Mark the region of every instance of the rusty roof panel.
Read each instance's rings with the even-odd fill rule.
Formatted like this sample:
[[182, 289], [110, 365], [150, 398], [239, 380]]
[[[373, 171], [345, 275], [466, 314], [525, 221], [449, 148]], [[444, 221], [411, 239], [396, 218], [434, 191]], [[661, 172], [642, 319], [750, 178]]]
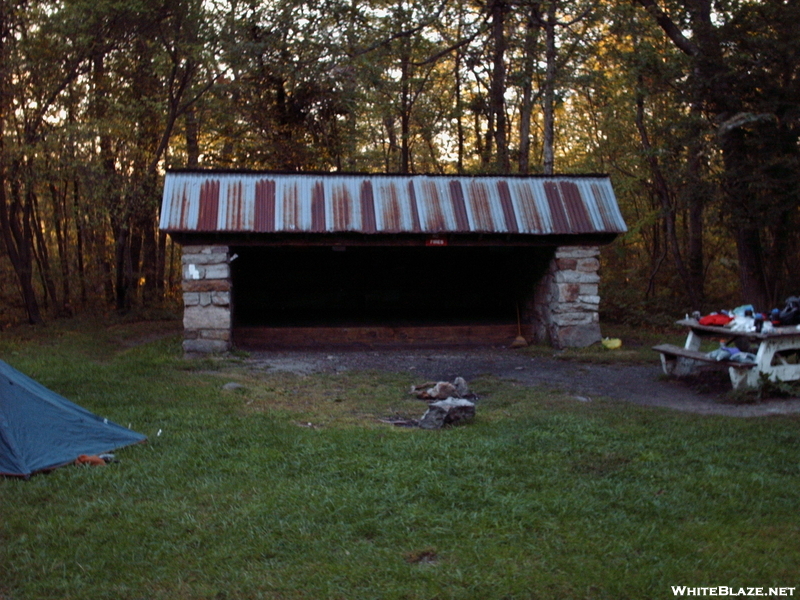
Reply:
[[620, 213], [615, 199], [609, 195], [608, 190], [593, 182], [590, 187], [592, 194], [596, 201], [591, 206], [595, 207], [597, 215], [596, 222], [598, 228], [610, 228], [614, 227], [616, 216]]
[[544, 182], [544, 189], [553, 226], [553, 233], [560, 234], [565, 234], [570, 232], [570, 226], [566, 210], [565, 210], [558, 183], [553, 181]]
[[460, 181], [452, 179], [449, 183], [450, 198], [452, 203], [456, 224], [456, 230], [461, 231], [467, 231], [474, 230], [470, 223], [465, 202], [464, 193]]
[[411, 231], [416, 233], [422, 231], [419, 214], [418, 204], [417, 204], [415, 187], [413, 181], [409, 180], [406, 185], [408, 190], [409, 206], [412, 218], [412, 224]]
[[451, 228], [448, 226], [446, 213], [452, 214], [452, 207], [445, 204], [444, 200], [448, 197], [446, 193], [442, 199], [435, 181], [429, 178], [421, 180], [416, 194], [418, 207], [420, 211], [421, 221], [423, 231], [434, 233], [441, 233]]
[[552, 231], [549, 207], [546, 201], [542, 182], [536, 181], [509, 180], [508, 182], [501, 182], [497, 185], [505, 184], [511, 199], [511, 205], [514, 210], [515, 218], [519, 233], [532, 234], [550, 234]]
[[235, 186], [235, 182], [221, 181], [217, 182], [219, 191], [216, 195], [217, 203], [213, 225], [208, 227], [207, 230], [214, 231], [233, 229], [232, 225], [229, 226], [227, 222], [227, 206], [228, 182]]
[[595, 230], [581, 196], [580, 191], [575, 183], [571, 181], [561, 181], [559, 185], [564, 205], [566, 211], [570, 222], [569, 231], [573, 233], [590, 233]]
[[[302, 217], [302, 208], [300, 204], [300, 199], [298, 187], [296, 183], [283, 181], [277, 187], [276, 198], [277, 196], [276, 218], [282, 225], [280, 230], [285, 231], [304, 231], [304, 223]], [[310, 202], [310, 194], [308, 197]]]
[[254, 213], [254, 231], [261, 232], [275, 232], [275, 209], [276, 189], [274, 180], [266, 179], [261, 179], [255, 182]]
[[207, 180], [202, 185], [199, 196], [197, 225], [197, 229], [201, 231], [214, 231], [217, 227], [219, 199], [219, 191], [220, 185], [219, 180]]
[[377, 194], [375, 200], [379, 206], [377, 213], [380, 217], [380, 221], [377, 225], [377, 230], [381, 231], [394, 233], [408, 230], [409, 226], [408, 221], [409, 212], [407, 206], [403, 207], [402, 191], [402, 187], [398, 188], [397, 181], [393, 180], [376, 181]]
[[252, 230], [252, 217], [253, 213], [252, 209], [248, 210], [244, 195], [244, 184], [240, 181], [231, 182], [227, 189], [225, 218], [223, 222], [218, 222], [218, 228], [225, 228], [233, 231]]
[[627, 230], [607, 176], [500, 177], [496, 176], [431, 176], [246, 173], [214, 171], [169, 171], [165, 180], [160, 227], [167, 232], [340, 232], [383, 233], [500, 233], [534, 235], [605, 233], [620, 233]]
[[361, 181], [359, 196], [362, 220], [362, 231], [369, 233], [373, 233], [377, 232], [374, 201], [374, 195], [372, 182], [368, 180]]
[[[478, 232], [492, 232], [502, 230], [504, 222], [502, 215], [502, 207], [500, 203], [491, 199], [489, 195], [489, 190], [485, 181], [473, 180], [468, 182], [466, 208], [470, 214], [471, 230]], [[496, 211], [499, 207], [500, 211]]]
[[323, 232], [326, 230], [325, 207], [325, 193], [322, 181], [316, 180], [311, 191], [311, 231], [316, 232]]
[[331, 202], [332, 213], [330, 221], [332, 225], [333, 230], [340, 231], [347, 231], [353, 229], [351, 221], [351, 208], [354, 204], [351, 196], [349, 187], [341, 185], [332, 185]]
[[497, 182], [497, 191], [498, 191], [500, 207], [502, 210], [503, 220], [497, 222], [505, 224], [505, 231], [512, 233], [519, 233], [520, 230], [513, 203], [511, 192], [507, 181], [502, 180]]
[[176, 222], [179, 224], [179, 228], [188, 229], [189, 197], [187, 188], [189, 184], [181, 186], [173, 203], [168, 207], [169, 213], [163, 216], [171, 220], [169, 222]]

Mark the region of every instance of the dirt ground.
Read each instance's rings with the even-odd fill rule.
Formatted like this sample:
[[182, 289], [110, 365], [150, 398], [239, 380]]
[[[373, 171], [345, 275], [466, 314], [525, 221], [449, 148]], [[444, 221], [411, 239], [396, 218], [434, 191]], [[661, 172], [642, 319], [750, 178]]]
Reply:
[[767, 400], [757, 403], [733, 403], [727, 393], [731, 387], [726, 373], [715, 373], [699, 381], [667, 380], [661, 374], [661, 368], [655, 353], [652, 364], [624, 364], [610, 365], [542, 357], [532, 357], [522, 351], [496, 347], [456, 349], [306, 350], [251, 352], [247, 360], [253, 368], [269, 368], [303, 374], [352, 370], [372, 370], [408, 373], [412, 383], [453, 379], [458, 376], [464, 377], [468, 382], [480, 376], [491, 375], [564, 393], [584, 402], [601, 397], [650, 406], [655, 406], [701, 414], [751, 417], [800, 413], [800, 398]]

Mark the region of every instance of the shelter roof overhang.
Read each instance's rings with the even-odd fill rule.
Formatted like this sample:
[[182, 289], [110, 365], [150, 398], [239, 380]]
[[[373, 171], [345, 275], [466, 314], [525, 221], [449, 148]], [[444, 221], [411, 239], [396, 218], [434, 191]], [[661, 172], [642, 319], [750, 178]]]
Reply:
[[626, 230], [608, 175], [504, 176], [390, 175], [322, 173], [292, 173], [204, 170], [176, 170], [167, 172], [163, 194], [160, 227], [180, 242], [258, 244], [367, 244], [418, 245], [441, 239], [448, 244], [520, 244], [607, 243]]
[[280, 246], [284, 247], [299, 246], [409, 246], [529, 246], [552, 247], [572, 245], [581, 246], [609, 245], [618, 235], [614, 233], [543, 235], [440, 233], [434, 234], [373, 234], [369, 235], [354, 233], [302, 233], [216, 232], [177, 231], [169, 233], [173, 240], [179, 244], [245, 246]]

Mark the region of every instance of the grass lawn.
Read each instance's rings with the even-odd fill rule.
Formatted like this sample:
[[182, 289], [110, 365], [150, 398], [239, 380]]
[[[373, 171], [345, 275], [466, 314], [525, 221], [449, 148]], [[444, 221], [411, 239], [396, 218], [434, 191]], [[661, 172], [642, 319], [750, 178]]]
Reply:
[[[0, 599], [441, 599], [673, 599], [671, 586], [794, 587], [800, 596], [800, 422], [796, 416], [745, 419], [699, 416], [599, 400], [590, 403], [488, 377], [470, 382], [481, 397], [474, 423], [439, 431], [396, 428], [377, 420], [389, 416], [419, 416], [425, 405], [407, 395], [413, 374], [353, 373], [305, 376], [249, 371], [241, 358], [183, 360], [177, 335], [146, 342], [166, 324], [120, 324], [107, 328], [73, 322], [50, 325], [45, 331], [22, 328], [0, 333], [0, 358], [80, 405], [149, 436], [148, 443], [117, 451], [120, 462], [106, 467], [67, 467], [26, 480], [0, 478]], [[230, 381], [244, 386], [230, 392], [221, 388]]]

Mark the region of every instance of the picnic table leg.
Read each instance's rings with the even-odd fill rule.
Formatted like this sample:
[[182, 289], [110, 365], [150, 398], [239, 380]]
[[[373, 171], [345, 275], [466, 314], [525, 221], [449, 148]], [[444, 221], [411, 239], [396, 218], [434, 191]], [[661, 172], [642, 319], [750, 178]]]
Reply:
[[757, 388], [759, 385], [759, 380], [761, 371], [761, 367], [765, 364], [765, 358], [768, 365], [773, 353], [769, 351], [769, 344], [764, 341], [759, 346], [756, 356], [756, 367], [748, 369], [740, 369], [733, 367], [729, 367], [729, 374], [733, 389], [736, 390], [746, 388]]
[[661, 352], [660, 356], [662, 367], [664, 374], [669, 375], [673, 375], [677, 361], [677, 357], [672, 355], [668, 356]]
[[790, 363], [778, 353], [790, 353], [800, 351], [800, 339], [794, 336], [762, 340], [756, 355], [756, 361], [757, 367], [752, 371], [758, 371], [759, 375], [754, 378], [752, 386], [760, 384], [759, 378], [761, 373], [765, 373], [771, 381], [776, 382], [780, 381], [784, 382], [800, 380], [800, 364]]
[[699, 351], [701, 346], [701, 337], [692, 330], [690, 330], [686, 340], [684, 348], [688, 350]]
[[[738, 389], [741, 387], [758, 388], [761, 384], [761, 377], [763, 373], [768, 376], [770, 380], [775, 381], [779, 379], [776, 368], [773, 365], [773, 358], [776, 352], [783, 348], [786, 344], [785, 340], [776, 341], [770, 340], [762, 340], [756, 354], [756, 367], [747, 370], [730, 367], [729, 372], [733, 388]], [[790, 341], [788, 345], [793, 345]]]
[[757, 367], [749, 369], [741, 369], [734, 367], [729, 367], [729, 376], [734, 390], [746, 388], [757, 388], [759, 384], [759, 376], [760, 372]]
[[[674, 356], [666, 357], [662, 353], [662, 368], [666, 374], [680, 377], [694, 374], [697, 370], [698, 362], [689, 358]], [[684, 348], [693, 351], [699, 351], [702, 339], [692, 330], [690, 330], [687, 337]]]
[[681, 377], [691, 375], [697, 371], [698, 361], [689, 358], [662, 352], [661, 357], [662, 370], [667, 375], [672, 375], [677, 377]]

